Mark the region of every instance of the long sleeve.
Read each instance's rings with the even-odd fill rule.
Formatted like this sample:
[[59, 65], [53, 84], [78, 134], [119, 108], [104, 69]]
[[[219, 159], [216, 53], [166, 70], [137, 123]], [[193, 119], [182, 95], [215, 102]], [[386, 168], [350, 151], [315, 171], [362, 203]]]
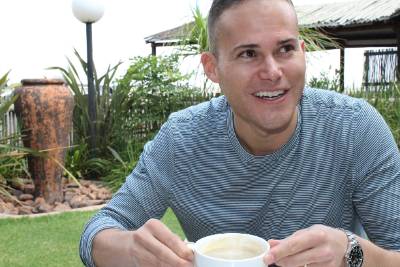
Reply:
[[165, 212], [168, 206], [168, 189], [173, 177], [173, 140], [170, 133], [171, 129], [167, 122], [154, 139], [146, 144], [135, 169], [127, 178], [125, 183], [113, 197], [110, 202], [93, 217], [87, 224], [84, 229], [80, 242], [80, 255], [82, 260], [86, 266], [94, 266], [93, 260], [91, 255], [92, 251], [93, 240], [96, 234], [104, 229], [115, 228], [125, 230], [135, 230], [142, 226], [145, 222], [151, 218], [161, 218]]
[[361, 111], [358, 118], [358, 122], [355, 126], [356, 133], [354, 149], [355, 157], [353, 203], [368, 236], [374, 243], [386, 249], [396, 250], [400, 250], [399, 244], [400, 236], [400, 198], [400, 156], [399, 151], [390, 129], [380, 114], [371, 106], [367, 105], [365, 109]]

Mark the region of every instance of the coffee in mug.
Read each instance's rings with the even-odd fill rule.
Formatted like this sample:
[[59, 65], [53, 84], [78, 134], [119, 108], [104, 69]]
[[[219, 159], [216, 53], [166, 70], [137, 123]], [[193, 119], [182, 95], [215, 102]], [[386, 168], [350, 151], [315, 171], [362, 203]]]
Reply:
[[253, 235], [237, 233], [228, 233], [224, 234], [218, 234], [205, 237], [190, 245], [194, 252], [195, 258], [195, 267], [263, 267], [267, 266], [263, 262], [264, 255], [269, 251], [269, 245], [267, 241], [259, 237]]

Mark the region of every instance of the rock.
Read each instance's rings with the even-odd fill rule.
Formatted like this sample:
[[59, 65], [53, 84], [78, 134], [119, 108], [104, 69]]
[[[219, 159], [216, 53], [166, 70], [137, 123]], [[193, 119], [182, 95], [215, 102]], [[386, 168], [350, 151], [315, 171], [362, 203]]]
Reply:
[[90, 200], [96, 200], [96, 194], [94, 193], [88, 193], [87, 195]]
[[23, 204], [27, 206], [32, 206], [33, 207], [35, 202], [32, 200], [25, 200], [27, 201], [23, 201]]
[[45, 199], [42, 197], [38, 197], [35, 199], [34, 206], [36, 207], [40, 206], [42, 204], [46, 203]]
[[20, 190], [14, 189], [12, 191], [12, 195], [16, 197], [16, 198], [20, 198], [18, 197], [24, 193]]
[[11, 210], [15, 208], [15, 207], [12, 203], [8, 202], [7, 201], [4, 205], [4, 206], [7, 210]]
[[18, 207], [18, 214], [23, 215], [27, 215], [32, 214], [34, 208], [29, 206], [20, 206], [22, 207]]
[[18, 210], [14, 205], [15, 204], [13, 204], [9, 202], [4, 202], [6, 203], [0, 204], [2, 205], [3, 213], [7, 214], [16, 215], [17, 215], [19, 211]]
[[95, 184], [91, 184], [90, 186], [89, 184], [89, 188], [93, 193], [93, 191], [97, 191], [98, 189], [98, 188]]
[[66, 202], [70, 202], [70, 201], [76, 194], [73, 192], [67, 191], [64, 196], [64, 201]]
[[63, 178], [62, 182], [63, 186], [62, 190], [64, 196], [63, 203], [56, 203], [53, 205], [48, 204], [43, 197], [38, 197], [34, 200], [34, 190], [35, 188], [31, 180], [25, 179], [19, 189], [14, 189], [8, 190], [13, 197], [0, 197], [0, 213], [9, 214], [23, 214], [42, 213], [54, 211], [63, 211], [75, 208], [79, 208], [103, 204], [112, 197], [112, 193], [104, 187], [102, 182], [89, 180], [81, 180], [80, 183], [83, 186], [80, 186], [73, 181]]
[[90, 206], [89, 205], [88, 199], [89, 200], [87, 196], [82, 196], [76, 195], [78, 196], [74, 196], [69, 202], [69, 203], [72, 208], [78, 208]]
[[45, 202], [43, 203], [41, 203], [37, 208], [38, 212], [43, 213], [51, 212], [53, 209], [53, 207], [47, 203]]
[[57, 203], [54, 208], [53, 211], [57, 211], [61, 212], [62, 211], [71, 210], [71, 208], [69, 204], [67, 203]]
[[32, 194], [33, 196], [35, 188], [33, 184], [25, 184], [23, 187], [23, 192], [26, 194]]
[[33, 207], [32, 213], [35, 214], [40, 213], [38, 209], [38, 207]]
[[89, 194], [91, 192], [90, 189], [89, 189], [86, 187], [81, 187], [80, 190], [81, 193], [85, 195]]
[[33, 195], [29, 194], [21, 194], [19, 197], [19, 199], [20, 201], [33, 200], [34, 196], [33, 198]]
[[9, 211], [8, 214], [13, 215], [18, 215], [19, 214], [19, 210], [18, 209], [14, 207], [14, 208]]
[[91, 181], [87, 180], [81, 180], [79, 181], [81, 185], [85, 187], [89, 187], [91, 185]]
[[112, 196], [110, 192], [106, 189], [104, 188], [102, 188], [98, 190], [96, 194], [97, 194], [97, 199], [107, 200], [111, 198]]
[[89, 206], [94, 206], [98, 205], [103, 204], [106, 202], [103, 200], [88, 200]]

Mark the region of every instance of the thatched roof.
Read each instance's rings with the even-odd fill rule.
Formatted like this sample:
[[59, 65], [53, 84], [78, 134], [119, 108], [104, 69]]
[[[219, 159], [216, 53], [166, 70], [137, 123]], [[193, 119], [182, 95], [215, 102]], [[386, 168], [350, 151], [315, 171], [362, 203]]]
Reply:
[[[318, 28], [323, 30], [333, 37], [341, 39], [344, 46], [349, 47], [372, 46], [393, 46], [398, 44], [396, 33], [400, 33], [400, 0], [361, 0], [352, 2], [328, 3], [324, 4], [296, 6], [300, 26], [310, 28]], [[149, 36], [145, 38], [146, 43], [151, 43], [156, 46], [171, 45], [175, 45], [180, 40], [186, 38], [193, 27], [194, 23], [190, 22], [178, 27]]]
[[369, 24], [371, 25], [377, 22], [384, 22], [396, 17], [400, 17], [400, 0], [360, 0], [362, 1], [344, 2], [338, 2], [326, 4], [314, 5], [297, 6], [296, 10], [298, 14], [300, 25], [306, 27], [336, 27], [364, 25]]

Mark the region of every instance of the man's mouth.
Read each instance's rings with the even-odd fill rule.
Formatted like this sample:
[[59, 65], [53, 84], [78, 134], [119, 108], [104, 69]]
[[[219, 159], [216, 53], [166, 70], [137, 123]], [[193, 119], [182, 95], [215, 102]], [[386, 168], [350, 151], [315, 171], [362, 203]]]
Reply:
[[266, 100], [275, 100], [281, 97], [286, 94], [287, 91], [285, 90], [277, 90], [275, 91], [261, 91], [254, 94], [253, 95], [259, 98]]

